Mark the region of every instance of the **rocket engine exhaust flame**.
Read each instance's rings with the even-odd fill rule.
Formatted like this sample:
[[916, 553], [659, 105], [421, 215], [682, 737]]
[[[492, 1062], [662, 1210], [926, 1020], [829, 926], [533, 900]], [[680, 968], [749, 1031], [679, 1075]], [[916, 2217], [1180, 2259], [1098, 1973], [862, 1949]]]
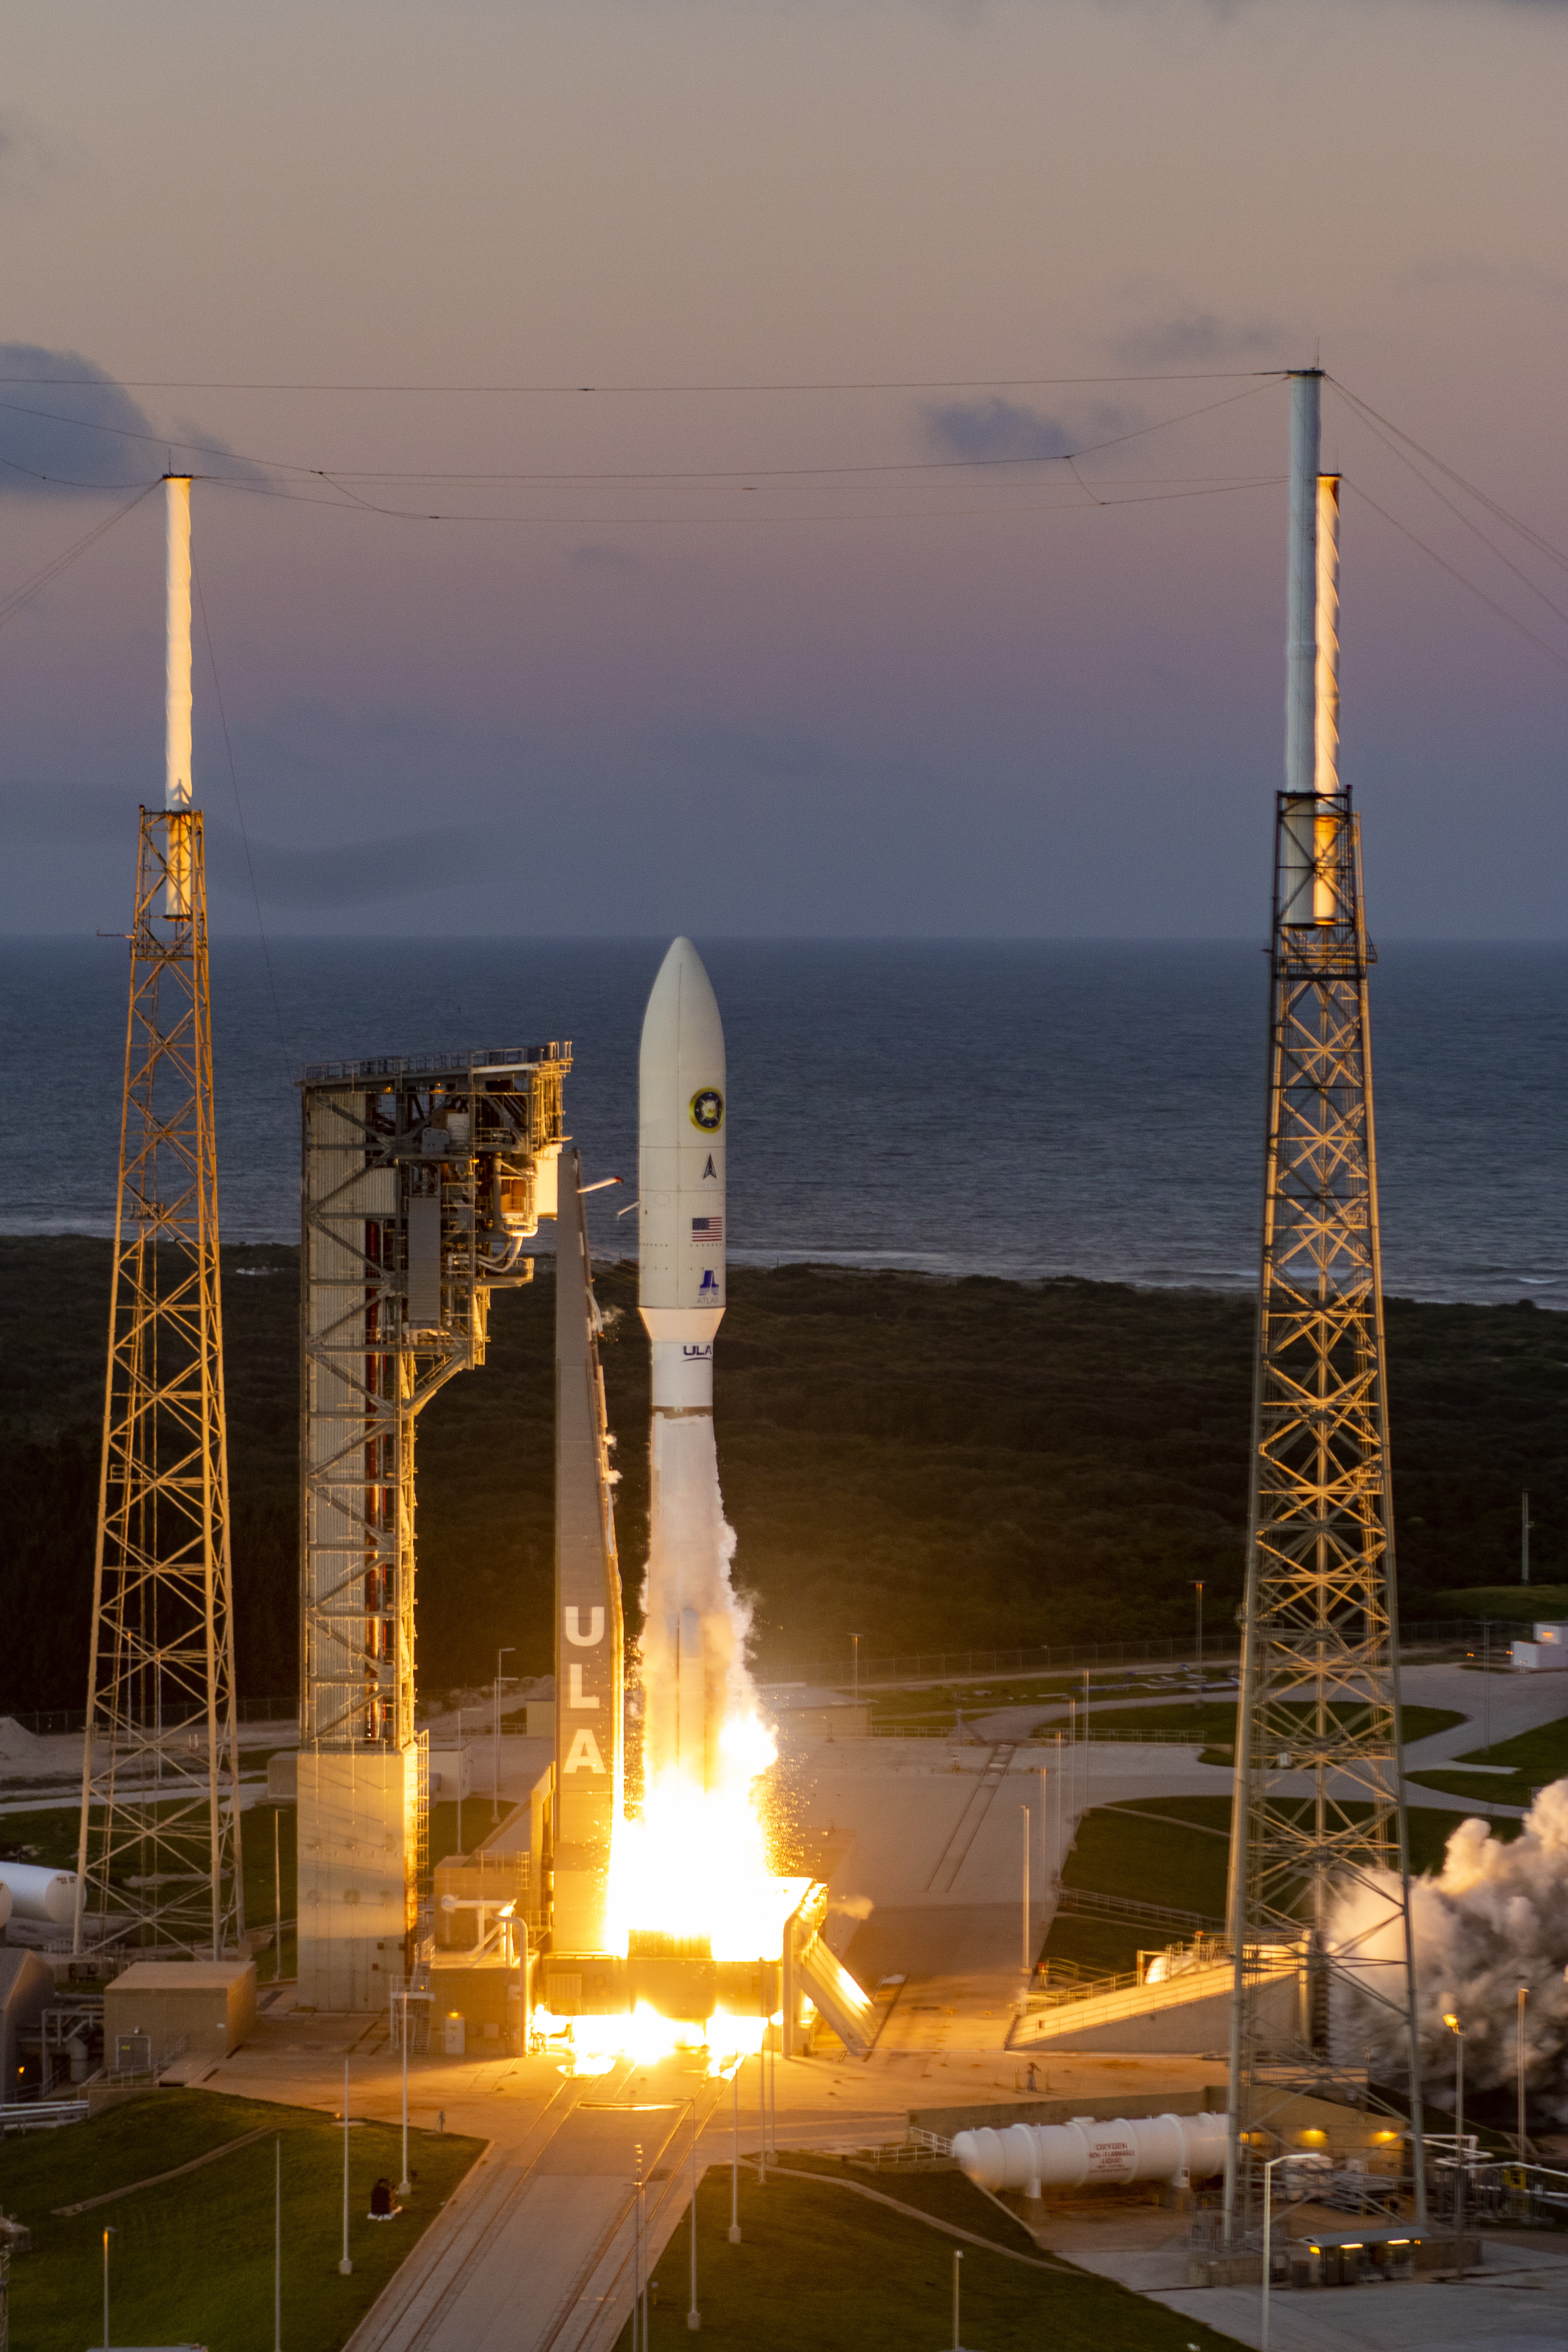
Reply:
[[[639, 1070], [639, 1307], [651, 1341], [650, 1537], [640, 1649], [643, 1755], [641, 1812], [615, 1825], [606, 1922], [609, 1948], [636, 1961], [661, 1949], [696, 1965], [777, 1960], [787, 1923], [810, 1881], [777, 1877], [768, 1867], [759, 1784], [777, 1755], [745, 1663], [751, 1609], [731, 1582], [735, 1537], [724, 1519], [712, 1424], [712, 1349], [724, 1307], [726, 1075], [722, 1028], [708, 975], [689, 941], [675, 940], [655, 982], [644, 1024]], [[570, 2024], [573, 2063], [585, 2072], [605, 2072], [616, 2058], [706, 2047], [714, 2070], [759, 2048], [766, 2022], [762, 2013], [738, 2014], [721, 1999], [708, 2019], [673, 2020], [639, 1999], [629, 2015], [574, 2018]], [[566, 2029], [545, 2011], [542, 2024]]]
[[[1440, 2084], [1452, 2065], [1452, 2037], [1444, 2016], [1455, 2013], [1464, 2021], [1467, 2078], [1478, 2090], [1510, 2086], [1515, 2082], [1517, 1993], [1526, 1986], [1526, 2079], [1535, 2102], [1556, 2121], [1568, 2120], [1568, 2087], [1563, 2073], [1568, 2027], [1568, 1779], [1539, 1791], [1516, 1839], [1505, 1843], [1479, 1818], [1467, 1819], [1450, 1835], [1441, 1873], [1411, 1881], [1422, 2060]], [[1331, 1919], [1330, 1933], [1348, 1975], [1363, 1960], [1369, 1984], [1385, 1979], [1395, 1952], [1380, 1948], [1378, 1922], [1394, 1933], [1389, 1890], [1373, 1885], [1345, 1890]], [[1403, 2025], [1380, 2001], [1352, 1995], [1333, 2021], [1335, 2039], [1349, 2058], [1370, 2047], [1374, 2072], [1392, 2083], [1404, 2079]]]

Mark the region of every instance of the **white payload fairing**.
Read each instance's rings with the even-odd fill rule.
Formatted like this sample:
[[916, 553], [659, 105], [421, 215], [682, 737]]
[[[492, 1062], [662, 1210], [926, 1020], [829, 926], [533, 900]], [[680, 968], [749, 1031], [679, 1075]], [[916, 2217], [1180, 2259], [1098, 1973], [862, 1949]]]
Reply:
[[684, 937], [673, 942], [658, 974], [644, 1017], [639, 1066], [640, 1311], [651, 1342], [650, 1545], [642, 1647], [645, 1774], [649, 1784], [672, 1771], [690, 1784], [710, 1789], [717, 1780], [716, 1746], [731, 1673], [742, 1667], [742, 1634], [728, 1571], [733, 1539], [722, 1519], [711, 1419], [714, 1341], [725, 1307], [726, 1069], [722, 1026], [711, 985], [696, 949]]

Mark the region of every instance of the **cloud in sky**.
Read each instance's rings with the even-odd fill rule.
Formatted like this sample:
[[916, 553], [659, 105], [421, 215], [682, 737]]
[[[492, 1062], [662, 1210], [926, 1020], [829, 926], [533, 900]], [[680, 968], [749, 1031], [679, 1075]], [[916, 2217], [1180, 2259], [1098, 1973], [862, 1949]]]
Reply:
[[1064, 423], [998, 396], [984, 401], [949, 404], [925, 410], [925, 426], [931, 442], [946, 454], [958, 458], [1036, 461], [1063, 458], [1074, 448], [1076, 438]]
[[[0, 344], [0, 490], [32, 495], [140, 486], [158, 468], [152, 455], [152, 425], [143, 410], [100, 368], [76, 352], [23, 343]], [[83, 380], [67, 384], [50, 380], [61, 377]]]
[[647, 742], [657, 761], [704, 776], [727, 775], [739, 779], [800, 782], [843, 774], [846, 765], [843, 755], [832, 746], [788, 727], [752, 727], [715, 720], [669, 724], [651, 730]]
[[1264, 359], [1279, 353], [1287, 331], [1277, 322], [1263, 319], [1228, 319], [1210, 310], [1177, 305], [1131, 325], [1112, 338], [1110, 348], [1119, 361], [1133, 368], [1198, 367], [1236, 360]]
[[140, 404], [103, 369], [77, 352], [26, 343], [0, 343], [0, 494], [42, 497], [143, 487], [173, 462], [198, 472], [258, 482], [263, 471], [196, 425], [184, 425], [173, 441], [162, 435]]
[[641, 561], [628, 551], [610, 544], [588, 543], [574, 547], [568, 551], [568, 560], [575, 566], [592, 572], [639, 574], [646, 569]]
[[[249, 902], [253, 894], [269, 909], [323, 912], [446, 891], [470, 878], [488, 835], [479, 825], [458, 824], [336, 842], [294, 845], [249, 836], [248, 848], [237, 826], [208, 812], [204, 815], [209, 878], [214, 892]], [[129, 873], [135, 856], [137, 792], [92, 782], [52, 782], [0, 783], [0, 829], [15, 850], [110, 850]]]
[[371, 840], [297, 847], [249, 840], [248, 854], [237, 830], [208, 819], [206, 826], [214, 886], [248, 898], [254, 874], [256, 894], [266, 908], [304, 910], [364, 906], [455, 888], [471, 875], [485, 837], [475, 826], [448, 825]]

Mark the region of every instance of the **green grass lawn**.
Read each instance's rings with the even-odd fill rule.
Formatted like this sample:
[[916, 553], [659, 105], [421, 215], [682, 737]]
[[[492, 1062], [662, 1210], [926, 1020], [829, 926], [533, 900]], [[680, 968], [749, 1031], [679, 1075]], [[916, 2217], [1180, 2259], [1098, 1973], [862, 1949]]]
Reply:
[[1560, 1620], [1568, 1617], [1568, 1585], [1558, 1583], [1524, 1586], [1516, 1581], [1510, 1584], [1446, 1590], [1442, 1595], [1443, 1613], [1461, 1617], [1501, 1619], [1522, 1624], [1537, 1620]]
[[[741, 2193], [742, 2244], [729, 2245], [731, 2178], [722, 2167], [708, 2174], [699, 2191], [699, 2302], [703, 2343], [750, 2352], [938, 2352], [952, 2344], [952, 2253], [962, 2250], [963, 2341], [991, 2352], [1215, 2352], [1234, 2340], [1081, 2271], [1036, 2268], [959, 2242], [825, 2180], [773, 2175], [764, 2189], [743, 2176]], [[870, 2171], [847, 2175], [983, 2236], [1036, 2252], [1024, 2232], [1007, 2221], [960, 2173], [901, 2178]], [[683, 2221], [658, 2265], [650, 2347], [688, 2344], [688, 2228]], [[630, 2323], [619, 2337], [617, 2352], [630, 2352]]]
[[[1528, 1806], [1535, 1790], [1568, 1775], [1568, 1717], [1563, 1717], [1494, 1744], [1490, 1748], [1475, 1748], [1446, 1768], [1412, 1775], [1421, 1785], [1475, 1802], [1487, 1801]], [[1509, 1778], [1496, 1772], [1467, 1773], [1461, 1769], [1467, 1763], [1512, 1767]]]
[[[877, 1693], [871, 1699], [872, 1722], [879, 1731], [952, 1729], [961, 1712], [966, 1723], [1001, 1708], [1041, 1703], [1065, 1706], [1068, 1699], [1082, 1699], [1083, 1675], [1068, 1673], [978, 1684], [962, 1683]], [[1131, 1675], [1124, 1679], [1115, 1675], [1094, 1683], [1092, 1696], [1096, 1700], [1169, 1688], [1168, 1679]], [[1052, 1722], [1049, 1731], [1065, 1727], [1068, 1718], [1064, 1712], [1060, 1723]]]
[[1528, 1730], [1487, 1748], [1474, 1748], [1456, 1761], [1510, 1766], [1521, 1776], [1540, 1786], [1568, 1774], [1568, 1716]]
[[[19, 2352], [79, 2352], [102, 2341], [102, 2235], [110, 2228], [110, 2336], [117, 2345], [205, 2344], [214, 2352], [269, 2352], [273, 2342], [274, 2148], [281, 2137], [283, 2196], [283, 2339], [289, 2352], [337, 2352], [482, 2149], [479, 2140], [411, 2132], [410, 2162], [418, 2178], [402, 2217], [387, 2225], [367, 2220], [370, 2188], [379, 2175], [398, 2179], [401, 2136], [393, 2126], [367, 2125], [349, 2130], [352, 2276], [340, 2277], [343, 2130], [321, 2112], [190, 2091], [160, 2091], [80, 2124], [3, 2143], [4, 2205], [32, 2229], [33, 2252], [12, 2262], [11, 2336]], [[267, 2136], [187, 2175], [68, 2218], [53, 2210], [163, 2172], [261, 2126]]]

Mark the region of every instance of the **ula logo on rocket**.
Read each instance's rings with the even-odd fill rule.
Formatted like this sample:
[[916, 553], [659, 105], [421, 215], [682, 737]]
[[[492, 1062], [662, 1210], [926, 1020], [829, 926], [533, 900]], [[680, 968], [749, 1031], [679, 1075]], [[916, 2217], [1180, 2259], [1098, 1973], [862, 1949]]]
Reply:
[[722, 1127], [724, 1108], [722, 1093], [716, 1088], [704, 1088], [691, 1098], [690, 1114], [693, 1123], [700, 1130], [709, 1133], [716, 1132]]

